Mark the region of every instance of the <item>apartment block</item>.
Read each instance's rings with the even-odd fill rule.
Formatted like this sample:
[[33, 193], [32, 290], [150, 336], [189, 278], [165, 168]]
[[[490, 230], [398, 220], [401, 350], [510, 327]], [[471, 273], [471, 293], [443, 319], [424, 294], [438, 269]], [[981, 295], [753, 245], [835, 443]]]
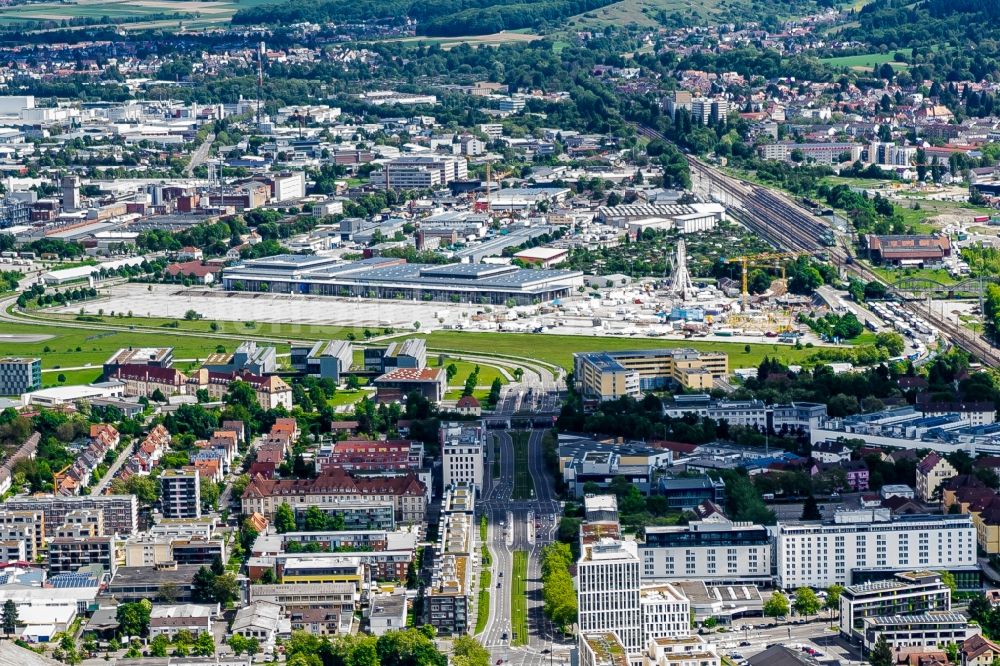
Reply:
[[68, 497], [49, 495], [33, 495], [29, 496], [18, 496], [7, 500], [4, 507], [6, 511], [41, 511], [44, 515], [44, 534], [51, 537], [65, 521], [71, 511], [96, 509], [102, 512], [105, 529], [108, 534], [117, 534], [121, 536], [131, 535], [136, 531], [138, 523], [138, 499], [133, 495], [92, 495]]
[[199, 469], [194, 468], [166, 469], [160, 476], [159, 480], [161, 493], [160, 500], [161, 512], [164, 517], [170, 519], [196, 519], [201, 517], [201, 499], [200, 492], [201, 482]]
[[895, 572], [917, 569], [950, 570], [975, 567], [977, 563], [977, 546], [975, 529], [969, 515], [911, 515], [893, 516], [888, 508], [838, 511], [830, 521], [807, 521], [781, 522], [774, 528], [777, 578], [777, 584], [785, 589], [806, 586], [821, 588], [834, 584], [848, 585], [878, 576], [888, 576]]
[[471, 628], [473, 568], [473, 554], [475, 550], [477, 527], [470, 513], [452, 513], [443, 517], [433, 570], [431, 586], [427, 590], [427, 621], [440, 632], [452, 635], [461, 635], [469, 632]]

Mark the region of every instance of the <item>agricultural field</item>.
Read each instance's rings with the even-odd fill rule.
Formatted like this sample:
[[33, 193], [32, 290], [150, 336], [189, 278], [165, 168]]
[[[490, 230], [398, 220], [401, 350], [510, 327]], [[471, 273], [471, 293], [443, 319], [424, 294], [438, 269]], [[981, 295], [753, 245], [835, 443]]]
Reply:
[[[0, 7], [0, 25], [12, 26], [34, 21], [66, 21], [74, 19], [106, 19], [110, 22], [133, 21], [165, 15], [194, 15], [198, 18], [183, 18], [185, 26], [222, 24], [227, 22], [238, 9], [267, 3], [271, 0], [227, 0], [223, 1], [201, 0], [65, 0], [61, 2], [37, 2]], [[167, 21], [160, 18], [146, 23], [130, 22], [124, 27], [129, 28], [151, 27], [155, 24], [175, 24], [176, 20]]]

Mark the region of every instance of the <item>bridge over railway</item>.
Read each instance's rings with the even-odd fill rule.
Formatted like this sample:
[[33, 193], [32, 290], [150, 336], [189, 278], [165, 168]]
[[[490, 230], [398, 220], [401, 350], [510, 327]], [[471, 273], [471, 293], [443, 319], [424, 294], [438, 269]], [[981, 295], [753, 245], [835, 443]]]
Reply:
[[932, 279], [919, 277], [908, 277], [886, 285], [887, 291], [903, 299], [910, 300], [918, 300], [933, 295], [943, 295], [947, 298], [957, 298], [968, 297], [981, 298], [988, 284], [1000, 284], [999, 279], [972, 278], [950, 284], [945, 284]]

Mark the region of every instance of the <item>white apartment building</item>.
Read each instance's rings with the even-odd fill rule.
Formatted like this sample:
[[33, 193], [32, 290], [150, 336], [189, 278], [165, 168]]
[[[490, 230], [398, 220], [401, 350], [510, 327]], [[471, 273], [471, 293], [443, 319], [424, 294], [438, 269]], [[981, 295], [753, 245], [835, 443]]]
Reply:
[[833, 584], [850, 585], [854, 573], [903, 571], [917, 569], [949, 569], [975, 566], [977, 561], [976, 532], [969, 515], [916, 515], [892, 516], [888, 508], [838, 511], [832, 521], [803, 522], [799, 521], [779, 523], [775, 528], [777, 583], [781, 588], [792, 589], [804, 586], [822, 588]]
[[682, 579], [696, 579], [720, 583], [756, 583], [767, 584], [771, 582], [772, 552], [771, 537], [766, 527], [750, 523], [710, 522], [695, 521], [686, 526], [646, 527], [645, 541], [638, 546], [642, 564], [642, 577], [644, 581]]
[[647, 643], [652, 639], [685, 637], [691, 635], [691, 612], [690, 601], [681, 591], [669, 584], [640, 588], [640, 603], [643, 641]]
[[485, 427], [481, 421], [473, 423], [462, 423], [442, 424], [440, 431], [443, 475], [443, 486], [447, 488], [453, 485], [473, 485], [478, 493], [481, 489], [484, 479]]
[[635, 542], [604, 538], [596, 542], [583, 544], [577, 566], [578, 620], [580, 634], [602, 634], [613, 632], [617, 635], [633, 663], [640, 663], [644, 647], [640, 603], [640, 563]]

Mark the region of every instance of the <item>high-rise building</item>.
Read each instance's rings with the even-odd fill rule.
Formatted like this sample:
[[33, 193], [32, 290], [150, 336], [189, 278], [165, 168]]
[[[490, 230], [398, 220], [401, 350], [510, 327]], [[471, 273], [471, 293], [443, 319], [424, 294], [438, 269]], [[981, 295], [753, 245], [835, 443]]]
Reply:
[[39, 389], [41, 385], [41, 361], [37, 358], [9, 358], [0, 358], [0, 395], [18, 395]]
[[582, 543], [581, 556], [577, 564], [578, 620], [580, 634], [599, 634], [614, 632], [629, 655], [639, 655], [644, 649], [640, 600], [640, 577], [641, 563], [635, 542], [608, 538], [603, 538], [591, 543]]
[[460, 423], [442, 424], [440, 431], [443, 475], [443, 484], [445, 488], [455, 485], [473, 485], [479, 491], [482, 487], [484, 478], [485, 426], [481, 421], [470, 423]]
[[160, 476], [161, 499], [160, 499], [162, 515], [166, 518], [183, 518], [188, 519], [201, 517], [201, 505], [200, 492], [201, 482], [199, 470], [195, 468], [184, 468], [179, 470], [175, 469], [165, 470]]
[[80, 178], [75, 175], [69, 175], [62, 178], [62, 187], [63, 209], [67, 211], [75, 211], [79, 210], [81, 206], [80, 189]]

